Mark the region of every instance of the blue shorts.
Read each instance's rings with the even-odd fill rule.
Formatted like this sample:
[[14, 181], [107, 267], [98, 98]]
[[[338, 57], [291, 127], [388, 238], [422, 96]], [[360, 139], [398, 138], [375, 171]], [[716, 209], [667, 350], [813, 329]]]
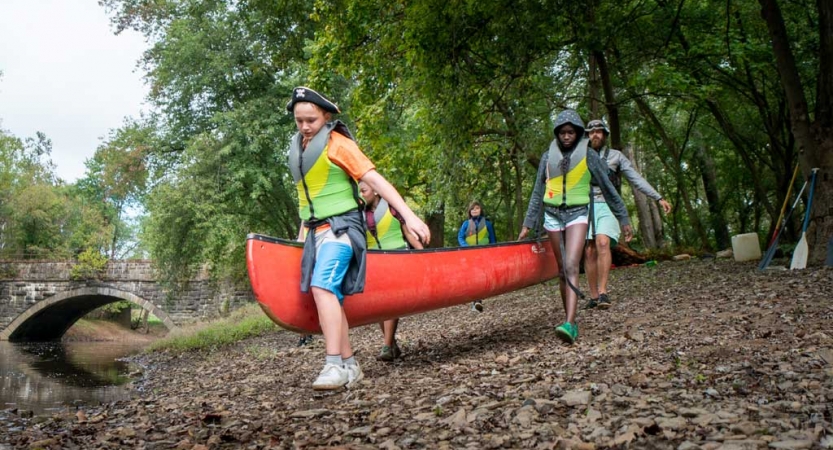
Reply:
[[311, 280], [311, 286], [323, 289], [332, 292], [337, 298], [339, 303], [343, 305], [344, 296], [342, 293], [342, 283], [347, 271], [353, 256], [353, 251], [348, 238], [346, 243], [340, 240], [327, 240], [319, 245], [316, 252], [316, 259]]

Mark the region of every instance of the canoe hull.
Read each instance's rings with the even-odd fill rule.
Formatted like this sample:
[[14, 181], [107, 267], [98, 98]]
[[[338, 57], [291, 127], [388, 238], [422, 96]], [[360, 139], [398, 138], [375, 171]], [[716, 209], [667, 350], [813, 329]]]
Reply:
[[[549, 242], [522, 241], [518, 242], [469, 247], [420, 250], [380, 251], [372, 250], [368, 252], [365, 292], [345, 297], [344, 308], [350, 326], [355, 327], [457, 305], [516, 290], [554, 278], [557, 274], [555, 261]], [[317, 312], [312, 294], [300, 292], [300, 266], [303, 249], [301, 243], [254, 234], [249, 234], [247, 242], [247, 263], [249, 276], [255, 297], [270, 318], [282, 327], [304, 333], [321, 333]]]

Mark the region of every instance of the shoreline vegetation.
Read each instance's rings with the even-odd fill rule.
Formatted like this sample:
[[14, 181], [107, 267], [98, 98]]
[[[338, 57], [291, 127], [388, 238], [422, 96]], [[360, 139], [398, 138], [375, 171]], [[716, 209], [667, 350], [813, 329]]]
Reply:
[[67, 342], [104, 342], [127, 341], [144, 342], [149, 343], [158, 340], [167, 333], [167, 329], [161, 322], [149, 323], [149, 328], [147, 333], [136, 329], [132, 329], [124, 324], [109, 319], [89, 318], [86, 317], [79, 320], [69, 328], [60, 341]]
[[253, 303], [240, 308], [232, 312], [228, 316], [204, 322], [198, 322], [191, 324], [187, 324], [169, 333], [164, 337], [151, 343], [145, 350], [146, 353], [161, 351], [179, 353], [207, 349], [212, 350], [250, 338], [261, 336], [267, 333], [281, 330], [261, 309], [257, 304]]
[[253, 303], [233, 311], [226, 317], [186, 324], [171, 332], [158, 320], [149, 321], [148, 333], [132, 328], [112, 320], [91, 318], [83, 318], [78, 321], [67, 331], [62, 340], [66, 342], [86, 342], [131, 341], [146, 344], [144, 353], [167, 352], [176, 354], [207, 349], [215, 350], [220, 347], [233, 344], [246, 339], [281, 330], [263, 312], [257, 304]]

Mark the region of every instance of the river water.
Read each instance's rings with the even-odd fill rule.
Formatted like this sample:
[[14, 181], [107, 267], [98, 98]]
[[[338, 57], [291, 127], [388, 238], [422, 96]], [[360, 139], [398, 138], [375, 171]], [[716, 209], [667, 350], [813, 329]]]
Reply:
[[13, 343], [0, 341], [0, 420], [12, 410], [31, 412], [35, 414], [48, 414], [78, 407], [129, 398], [131, 391], [129, 374], [139, 369], [134, 365], [118, 359], [137, 353], [145, 344], [126, 342], [60, 342], [38, 343]]

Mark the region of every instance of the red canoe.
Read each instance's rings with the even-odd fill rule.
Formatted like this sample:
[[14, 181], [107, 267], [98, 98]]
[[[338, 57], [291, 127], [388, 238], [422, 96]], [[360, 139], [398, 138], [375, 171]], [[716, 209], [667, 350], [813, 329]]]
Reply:
[[[367, 259], [367, 275], [364, 293], [345, 297], [344, 307], [350, 327], [355, 327], [379, 322], [388, 319], [407, 316], [465, 303], [516, 290], [554, 278], [556, 274], [555, 260], [548, 240], [538, 242], [529, 240], [525, 241], [469, 247], [417, 250], [369, 251]], [[247, 236], [247, 262], [249, 276], [256, 299], [269, 317], [281, 327], [304, 333], [321, 333], [317, 313], [312, 295], [300, 293], [300, 268], [303, 243], [253, 234]]]

